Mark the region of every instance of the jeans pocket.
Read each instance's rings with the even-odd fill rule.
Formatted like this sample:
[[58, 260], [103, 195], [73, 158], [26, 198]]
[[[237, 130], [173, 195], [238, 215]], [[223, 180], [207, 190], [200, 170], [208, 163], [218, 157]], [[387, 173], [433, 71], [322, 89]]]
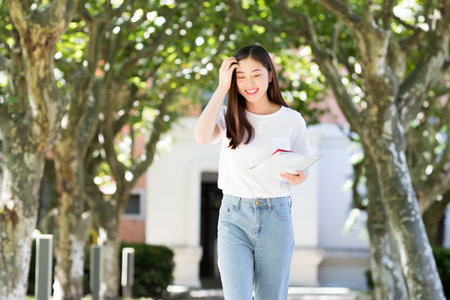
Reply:
[[219, 211], [219, 215], [224, 216], [226, 216], [232, 214], [233, 212], [238, 210], [238, 207], [236, 205], [222, 204], [220, 207]]
[[273, 215], [278, 219], [284, 221], [290, 221], [291, 219], [291, 210], [289, 206], [276, 206], [278, 207], [273, 207], [272, 210]]

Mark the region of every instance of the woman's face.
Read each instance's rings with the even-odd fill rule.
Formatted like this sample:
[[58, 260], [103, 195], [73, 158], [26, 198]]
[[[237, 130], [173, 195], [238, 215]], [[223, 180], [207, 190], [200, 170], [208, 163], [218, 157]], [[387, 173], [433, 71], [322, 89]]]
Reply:
[[259, 62], [249, 57], [245, 59], [240, 60], [236, 69], [236, 77], [238, 92], [250, 103], [254, 104], [260, 100], [268, 100], [267, 91], [269, 83], [272, 79], [271, 73]]

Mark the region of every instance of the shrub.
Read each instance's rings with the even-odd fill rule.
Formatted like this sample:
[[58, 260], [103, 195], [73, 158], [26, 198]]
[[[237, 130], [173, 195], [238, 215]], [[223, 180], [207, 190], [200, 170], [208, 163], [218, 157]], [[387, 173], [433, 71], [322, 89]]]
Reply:
[[122, 243], [120, 248], [129, 247], [134, 248], [135, 252], [135, 265], [134, 274], [133, 297], [161, 297], [166, 294], [168, 285], [172, 282], [173, 278], [174, 263], [173, 258], [174, 255], [172, 250], [164, 246], [157, 246], [145, 244], [131, 243]]

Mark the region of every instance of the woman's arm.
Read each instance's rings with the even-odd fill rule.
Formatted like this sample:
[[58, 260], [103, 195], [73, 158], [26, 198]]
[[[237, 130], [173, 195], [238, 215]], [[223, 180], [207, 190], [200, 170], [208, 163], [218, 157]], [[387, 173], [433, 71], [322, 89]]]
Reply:
[[237, 66], [238, 61], [233, 57], [228, 57], [223, 62], [220, 68], [219, 81], [218, 87], [200, 116], [195, 127], [194, 137], [197, 142], [201, 144], [208, 144], [218, 139], [220, 135], [220, 129], [216, 123], [220, 109], [223, 104], [226, 94], [230, 88], [233, 72]]
[[220, 110], [228, 90], [217, 88], [207, 105], [201, 114], [196, 124], [195, 129], [194, 136], [196, 141], [201, 144], [209, 144], [218, 139], [220, 135], [220, 129], [216, 123]]

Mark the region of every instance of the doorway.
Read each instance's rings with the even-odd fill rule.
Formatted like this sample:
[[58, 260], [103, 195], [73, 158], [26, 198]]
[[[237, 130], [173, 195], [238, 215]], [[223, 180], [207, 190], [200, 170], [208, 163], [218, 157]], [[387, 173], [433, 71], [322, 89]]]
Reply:
[[217, 172], [203, 172], [201, 175], [201, 227], [200, 242], [203, 249], [203, 255], [200, 264], [200, 277], [203, 287], [208, 288], [220, 288], [221, 286], [217, 264], [217, 227], [219, 214], [219, 210], [222, 197], [222, 191], [217, 188]]

